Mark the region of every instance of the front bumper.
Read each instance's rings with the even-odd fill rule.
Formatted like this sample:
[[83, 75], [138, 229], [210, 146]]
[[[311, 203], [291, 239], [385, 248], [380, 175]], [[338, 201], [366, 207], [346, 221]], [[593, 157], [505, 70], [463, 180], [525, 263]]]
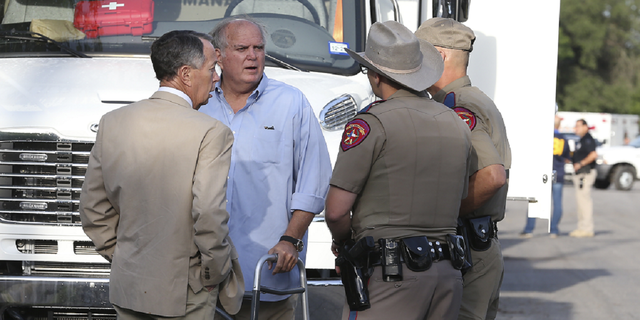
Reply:
[[109, 301], [109, 280], [98, 278], [63, 278], [41, 277], [9, 276], [0, 276], [0, 307], [38, 306], [57, 307], [84, 308], [111, 308]]
[[612, 166], [607, 164], [600, 164], [596, 166], [597, 173], [596, 180], [607, 180], [609, 176], [610, 171], [611, 173]]

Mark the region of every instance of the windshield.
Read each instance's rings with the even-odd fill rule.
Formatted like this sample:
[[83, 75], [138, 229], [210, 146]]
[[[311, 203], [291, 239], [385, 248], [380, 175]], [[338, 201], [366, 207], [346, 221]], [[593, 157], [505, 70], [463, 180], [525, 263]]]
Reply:
[[363, 51], [366, 34], [362, 1], [318, 0], [114, 0], [90, 1], [66, 0], [0, 0], [0, 57], [67, 56], [81, 57], [85, 54], [90, 57], [109, 55], [148, 55], [151, 43], [166, 32], [174, 30], [193, 30], [205, 33], [210, 32], [218, 22], [227, 17], [248, 15], [263, 24], [267, 32], [266, 53], [275, 59], [267, 59], [267, 65], [284, 66], [278, 60], [304, 70], [350, 75], [359, 72], [358, 64], [343, 51], [345, 47], [358, 51]]

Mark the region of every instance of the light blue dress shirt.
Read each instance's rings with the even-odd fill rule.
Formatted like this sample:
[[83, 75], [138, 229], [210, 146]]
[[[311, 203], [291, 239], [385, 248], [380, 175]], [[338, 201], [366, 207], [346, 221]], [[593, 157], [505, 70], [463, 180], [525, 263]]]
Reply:
[[[323, 211], [332, 171], [328, 150], [319, 124], [309, 103], [303, 93], [298, 89], [263, 75], [262, 79], [257, 88], [249, 97], [245, 106], [235, 114], [226, 100], [218, 83], [208, 104], [201, 107], [200, 111], [212, 116], [228, 126], [235, 133], [227, 189], [227, 209], [230, 215], [229, 225], [230, 235], [239, 253], [239, 260], [245, 280], [245, 290], [252, 291], [255, 267], [258, 260], [277, 244], [284, 233], [294, 210], [301, 210], [317, 214]], [[290, 272], [273, 276], [264, 264], [260, 284], [275, 288], [289, 288], [299, 286], [299, 276], [297, 268]], [[278, 301], [288, 297], [265, 294], [261, 294], [261, 301]], [[305, 248], [299, 256], [305, 262], [307, 238], [306, 233], [304, 238]]]

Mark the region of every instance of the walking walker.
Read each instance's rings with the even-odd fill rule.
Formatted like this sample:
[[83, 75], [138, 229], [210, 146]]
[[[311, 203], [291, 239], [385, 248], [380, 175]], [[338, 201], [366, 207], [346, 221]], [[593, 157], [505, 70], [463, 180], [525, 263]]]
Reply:
[[[300, 274], [300, 287], [289, 289], [276, 289], [260, 285], [261, 275], [261, 269], [265, 262], [269, 261], [275, 264], [277, 261], [277, 255], [273, 254], [267, 254], [260, 258], [255, 268], [253, 288], [252, 293], [245, 293], [245, 298], [251, 298], [251, 320], [258, 320], [260, 293], [266, 293], [278, 295], [302, 294], [303, 320], [309, 320], [309, 310], [307, 288], [306, 273], [304, 263], [299, 258], [296, 265]], [[222, 315], [224, 319], [233, 320], [226, 312], [217, 307], [215, 312]]]

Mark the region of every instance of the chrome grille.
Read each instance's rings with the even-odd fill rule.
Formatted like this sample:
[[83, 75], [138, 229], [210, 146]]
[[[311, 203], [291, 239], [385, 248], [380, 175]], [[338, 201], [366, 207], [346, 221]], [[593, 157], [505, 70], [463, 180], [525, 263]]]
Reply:
[[81, 189], [93, 142], [16, 140], [0, 140], [0, 220], [5, 222], [68, 225], [80, 224], [78, 209]]
[[40, 306], [30, 306], [26, 307], [12, 307], [8, 308], [22, 317], [13, 317], [19, 319], [42, 320], [116, 320], [117, 316], [114, 309], [99, 308], [85, 309], [79, 308]]
[[71, 277], [94, 278], [108, 278], [110, 274], [110, 264], [104, 263], [79, 263], [57, 262], [35, 261], [23, 261], [23, 269], [24, 275], [50, 277]]
[[346, 124], [357, 115], [357, 106], [353, 97], [348, 94], [344, 94], [328, 103], [321, 112], [319, 118], [321, 126], [327, 130], [342, 130]]
[[89, 241], [75, 241], [74, 244], [74, 253], [77, 255], [98, 255], [98, 253], [95, 249], [95, 247], [93, 243]]
[[16, 240], [16, 247], [19, 252], [26, 254], [58, 254], [58, 245], [57, 241], [53, 240]]

